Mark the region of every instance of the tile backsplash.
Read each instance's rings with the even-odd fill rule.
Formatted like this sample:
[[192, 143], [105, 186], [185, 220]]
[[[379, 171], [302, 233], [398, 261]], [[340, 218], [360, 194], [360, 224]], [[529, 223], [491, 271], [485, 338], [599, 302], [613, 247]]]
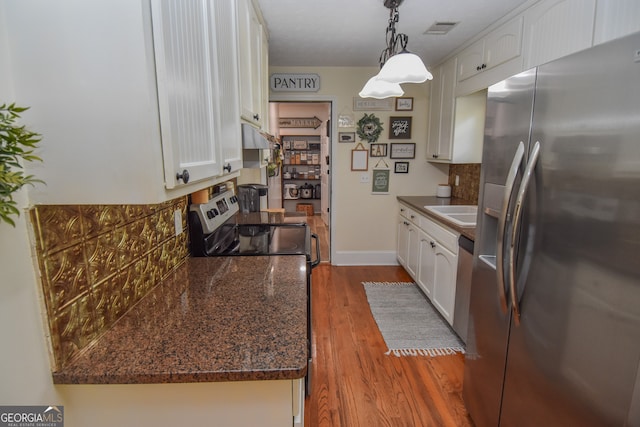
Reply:
[[[187, 234], [187, 196], [156, 205], [37, 205], [29, 211], [34, 230], [36, 250], [55, 362], [55, 369], [59, 370], [84, 348], [105, 332], [127, 311], [165, 277], [188, 257]], [[178, 209], [182, 215], [182, 233], [175, 235], [174, 213]]]
[[[478, 203], [479, 193], [479, 188], [481, 164], [451, 164], [449, 167], [449, 177], [448, 182], [452, 189], [452, 196], [464, 199], [476, 204]], [[455, 177], [459, 175], [459, 185], [455, 186]]]

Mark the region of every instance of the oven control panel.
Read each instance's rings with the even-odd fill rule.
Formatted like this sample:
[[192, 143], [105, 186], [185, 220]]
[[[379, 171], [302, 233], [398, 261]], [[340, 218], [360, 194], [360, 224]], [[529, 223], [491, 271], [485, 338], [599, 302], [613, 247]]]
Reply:
[[198, 204], [192, 204], [189, 210], [197, 213], [203, 226], [203, 233], [211, 233], [231, 217], [239, 211], [238, 199], [233, 191], [227, 191], [214, 197], [206, 203]]

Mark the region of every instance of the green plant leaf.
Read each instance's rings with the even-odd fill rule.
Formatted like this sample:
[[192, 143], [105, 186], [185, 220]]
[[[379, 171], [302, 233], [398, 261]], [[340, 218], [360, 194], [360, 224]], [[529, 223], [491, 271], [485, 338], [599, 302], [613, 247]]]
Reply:
[[42, 180], [36, 178], [32, 175], [24, 175], [22, 163], [43, 160], [33, 153], [42, 138], [40, 134], [28, 130], [25, 125], [20, 125], [16, 123], [22, 112], [26, 111], [29, 107], [19, 107], [13, 103], [9, 105], [3, 103], [0, 107], [0, 221], [5, 222], [15, 227], [15, 223], [11, 217], [21, 215], [12, 195], [26, 185], [45, 184]]

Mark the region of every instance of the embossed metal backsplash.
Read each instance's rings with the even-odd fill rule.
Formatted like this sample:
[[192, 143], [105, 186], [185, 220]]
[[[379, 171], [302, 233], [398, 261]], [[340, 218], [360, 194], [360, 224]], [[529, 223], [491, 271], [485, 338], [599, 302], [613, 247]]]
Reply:
[[[39, 205], [30, 210], [36, 241], [36, 249], [56, 365], [56, 369], [62, 368], [81, 350], [106, 331], [118, 319], [176, 267], [188, 257], [187, 236], [187, 197], [155, 205]], [[174, 210], [182, 211], [182, 233], [175, 237]]]

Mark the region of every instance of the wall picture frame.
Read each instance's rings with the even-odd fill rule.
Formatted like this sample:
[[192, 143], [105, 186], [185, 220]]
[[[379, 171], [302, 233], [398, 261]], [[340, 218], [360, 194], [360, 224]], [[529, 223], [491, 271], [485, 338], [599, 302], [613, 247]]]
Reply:
[[356, 148], [351, 150], [351, 171], [368, 171], [368, 156], [369, 152], [360, 142], [356, 147]]
[[391, 143], [390, 152], [390, 159], [415, 159], [415, 143]]
[[389, 139], [411, 139], [412, 125], [412, 117], [408, 116], [396, 117], [390, 117], [389, 132]]
[[403, 174], [408, 174], [409, 170], [409, 162], [406, 162], [402, 161], [400, 162], [395, 162], [394, 165], [394, 173]]
[[398, 111], [413, 111], [413, 97], [399, 97], [397, 98], [396, 99], [395, 106], [395, 110]]
[[378, 169], [373, 169], [372, 174], [372, 194], [389, 194], [390, 176], [390, 170], [386, 168], [382, 168]]
[[370, 157], [387, 157], [388, 145], [389, 144], [383, 143], [373, 143], [371, 144], [370, 145]]
[[355, 142], [356, 138], [356, 133], [354, 132], [338, 132], [338, 142], [341, 143], [351, 143]]

